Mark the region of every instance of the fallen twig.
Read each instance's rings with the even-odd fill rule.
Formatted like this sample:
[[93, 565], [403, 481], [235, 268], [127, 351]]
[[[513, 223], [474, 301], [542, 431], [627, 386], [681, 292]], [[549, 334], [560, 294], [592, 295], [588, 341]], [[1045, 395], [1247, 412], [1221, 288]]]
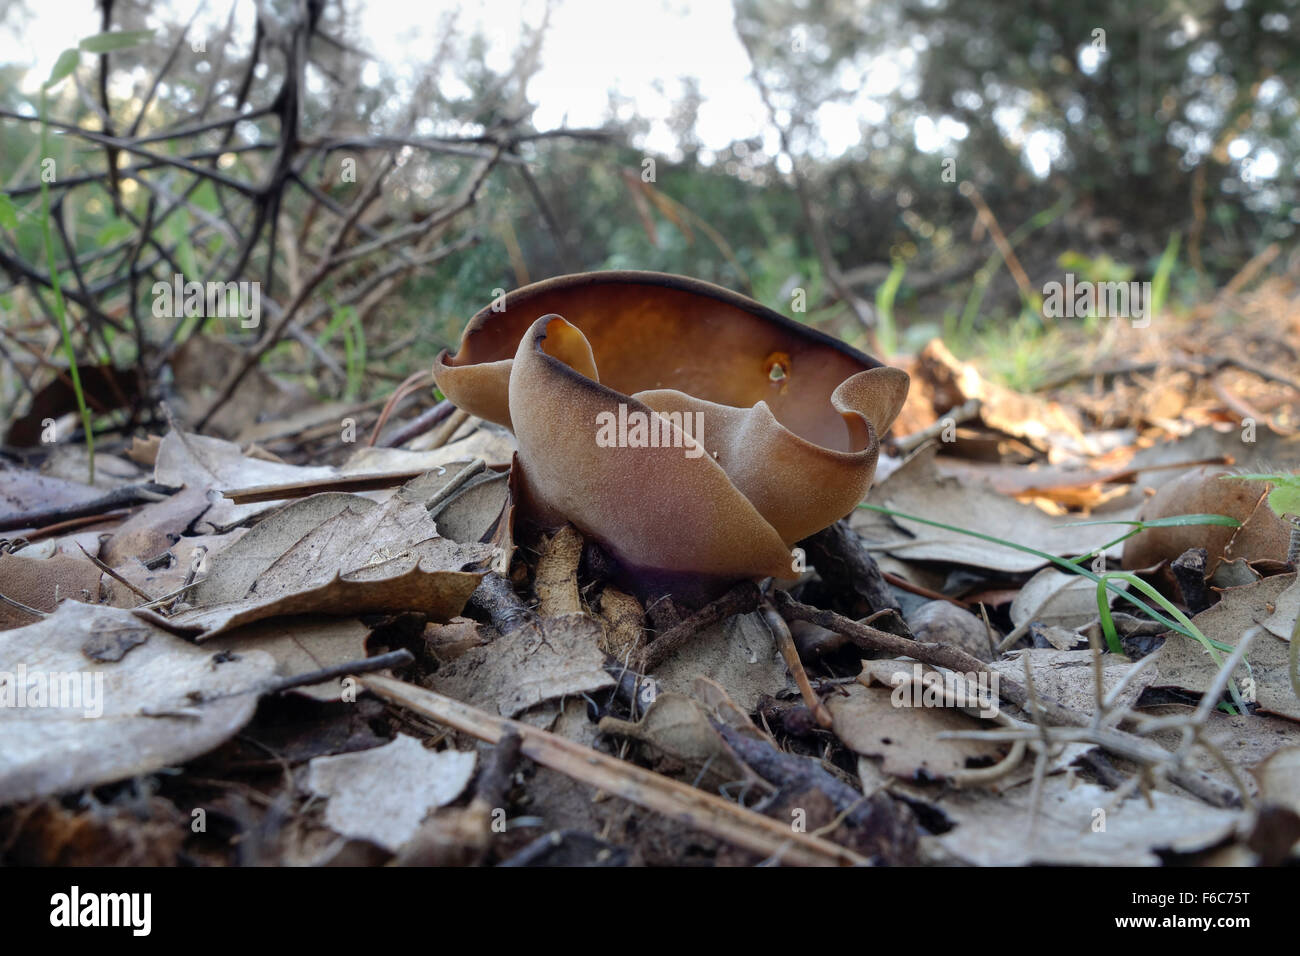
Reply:
[[476, 458], [466, 465], [425, 502], [425, 507], [430, 513], [434, 513], [455, 494], [472, 478], [484, 470], [486, 466], [484, 460]]
[[384, 676], [361, 677], [362, 684], [381, 698], [490, 743], [498, 743], [511, 729], [521, 737], [520, 752], [535, 762], [581, 782], [667, 816], [740, 847], [767, 857], [778, 856], [783, 863], [813, 866], [866, 864], [860, 855], [827, 840], [793, 830], [788, 824], [772, 819], [718, 797], [543, 730], [487, 712], [416, 686]]
[[750, 580], [737, 585], [720, 597], [677, 625], [659, 635], [632, 660], [632, 669], [644, 674], [651, 672], [700, 631], [718, 622], [734, 615], [753, 611], [759, 606], [760, 595], [757, 586]]
[[405, 666], [413, 663], [415, 659], [409, 650], [404, 648], [384, 654], [352, 661], [281, 679], [259, 688], [259, 694], [277, 694], [294, 688], [332, 681], [336, 678], [352, 675], [360, 675], [390, 668]]
[[145, 599], [146, 603], [152, 603], [155, 598], [132, 583], [97, 557], [91, 554], [81, 543], [77, 542], [78, 546], [86, 557], [102, 572], [107, 574], [137, 595]]
[[834, 723], [830, 713], [811, 686], [801, 661], [788, 625], [772, 606], [769, 600], [764, 599], [760, 607], [764, 620], [775, 640], [791, 675], [795, 682], [806, 705], [812, 713], [818, 725], [828, 730]]
[[427, 448], [432, 449], [443, 447], [463, 424], [469, 420], [469, 412], [453, 407], [453, 411], [437, 427], [428, 443]]
[[961, 405], [951, 409], [934, 422], [916, 432], [895, 439], [893, 443], [899, 453], [905, 455], [933, 438], [940, 436], [947, 428], [977, 418], [981, 409], [981, 401], [977, 398], [971, 398]]
[[398, 487], [426, 473], [430, 469], [417, 469], [404, 471], [322, 478], [290, 483], [255, 486], [223, 491], [223, 496], [236, 504], [243, 504], [301, 498], [324, 492], [343, 492], [352, 493]]
[[373, 427], [367, 442], [367, 446], [373, 447], [378, 437], [391, 414], [404, 399], [424, 387], [426, 379], [431, 379], [431, 373], [427, 370], [421, 370], [408, 376], [393, 392], [385, 403]]
[[[985, 663], [962, 651], [946, 645], [924, 643], [893, 635], [848, 619], [840, 615], [804, 605], [778, 590], [773, 597], [778, 609], [786, 619], [804, 620], [840, 633], [864, 649], [897, 657], [906, 657], [961, 673], [995, 673]], [[1032, 702], [1028, 688], [998, 672], [999, 698], [1028, 712], [1035, 706], [1046, 724], [1060, 725], [1061, 730], [1049, 729], [1045, 736], [1052, 741], [1081, 741], [1104, 747], [1122, 757], [1147, 764], [1170, 760], [1171, 754], [1162, 748], [1125, 731], [1093, 727], [1093, 718], [1041, 697]], [[1211, 805], [1228, 807], [1240, 805], [1239, 793], [1200, 771], [1184, 767], [1172, 767], [1168, 775], [1169, 779]], [[1045, 733], [1029, 724], [1028, 731], [974, 731], [979, 739], [1002, 740], [1041, 739]], [[944, 736], [965, 736], [961, 731]]]
[[150, 482], [140, 484], [123, 486], [91, 501], [29, 512], [0, 515], [0, 531], [28, 528], [38, 528], [55, 523], [96, 515], [139, 503], [156, 501], [175, 493], [178, 489]]
[[438, 425], [451, 415], [455, 408], [448, 400], [444, 399], [409, 422], [395, 430], [377, 443], [379, 447], [396, 448], [427, 432]]

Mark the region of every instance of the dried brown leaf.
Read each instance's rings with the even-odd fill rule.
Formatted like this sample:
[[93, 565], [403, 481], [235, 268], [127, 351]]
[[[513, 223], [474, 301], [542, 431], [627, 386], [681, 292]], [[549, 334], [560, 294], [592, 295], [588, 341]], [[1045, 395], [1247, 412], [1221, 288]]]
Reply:
[[431, 678], [428, 686], [435, 691], [476, 706], [491, 706], [508, 718], [547, 700], [590, 692], [611, 686], [615, 681], [604, 669], [604, 655], [599, 646], [601, 631], [599, 623], [584, 614], [568, 614], [527, 625], [485, 646], [473, 648], [453, 660], [445, 662]]
[[[66, 674], [82, 692], [78, 707], [16, 706], [0, 706], [0, 791], [0, 804], [115, 781], [184, 762], [215, 747], [238, 731], [252, 716], [258, 700], [257, 690], [270, 676], [275, 665], [271, 656], [252, 650], [236, 660], [224, 660], [177, 637], [131, 611], [68, 601], [44, 621], [0, 634], [0, 680], [7, 682], [0, 694], [17, 693], [18, 668], [24, 668], [28, 680]], [[85, 714], [101, 708], [103, 713], [88, 720]], [[115, 646], [120, 653], [100, 653]]]

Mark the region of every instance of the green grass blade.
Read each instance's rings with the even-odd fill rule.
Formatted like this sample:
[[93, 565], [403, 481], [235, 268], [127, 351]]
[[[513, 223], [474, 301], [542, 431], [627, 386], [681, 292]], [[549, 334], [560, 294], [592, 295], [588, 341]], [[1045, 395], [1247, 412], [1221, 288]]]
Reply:
[[896, 353], [898, 345], [897, 326], [893, 311], [894, 302], [906, 270], [906, 263], [899, 257], [894, 262], [889, 275], [876, 291], [875, 302], [877, 314], [877, 339], [885, 357]]
[[1148, 528], [1174, 527], [1208, 525], [1235, 527], [1241, 527], [1241, 522], [1229, 516], [1216, 514], [1188, 514], [1148, 520], [1123, 520], [1119, 519], [1083, 521], [1069, 523], [1065, 527], [1077, 527], [1107, 525], [1122, 525], [1135, 526], [1139, 531]]
[[[1105, 594], [1110, 580], [1123, 580], [1140, 591], [1170, 613], [1187, 629], [1188, 635], [1200, 643], [1218, 667], [1223, 667], [1224, 661], [1217, 651], [1232, 652], [1232, 647], [1210, 639], [1204, 635], [1184, 613], [1179, 610], [1153, 587], [1130, 572], [1116, 571], [1102, 575], [1097, 587], [1097, 601], [1102, 625], [1108, 645], [1113, 653], [1123, 653]], [[1245, 713], [1245, 705], [1235, 684], [1229, 681], [1228, 686], [1234, 702], [1241, 713]]]
[[[1089, 569], [1073, 563], [1067, 559], [1023, 545], [978, 532], [949, 525], [876, 505], [861, 503], [857, 507], [943, 529], [1037, 556], [1069, 572], [1078, 574], [1095, 582], [1101, 577]], [[1113, 592], [1140, 609], [1153, 619], [1176, 631], [1193, 637], [1183, 626], [1161, 614], [1128, 592], [1115, 588]]]
[[1151, 300], [1148, 306], [1148, 318], [1153, 317], [1163, 311], [1167, 298], [1171, 274], [1176, 263], [1181, 235], [1174, 231], [1158, 263], [1151, 285]]

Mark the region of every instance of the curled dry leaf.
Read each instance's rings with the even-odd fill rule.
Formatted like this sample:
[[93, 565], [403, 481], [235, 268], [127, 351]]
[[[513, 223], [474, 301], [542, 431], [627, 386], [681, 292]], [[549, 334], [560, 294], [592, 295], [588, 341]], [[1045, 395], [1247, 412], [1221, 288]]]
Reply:
[[[197, 757], [231, 737], [251, 718], [258, 700], [257, 690], [272, 674], [275, 664], [270, 656], [254, 650], [224, 660], [167, 632], [151, 620], [130, 611], [66, 601], [47, 619], [0, 635], [0, 740], [0, 805], [144, 774]], [[33, 688], [41, 684], [52, 689], [55, 681], [72, 706], [32, 705]], [[23, 675], [28, 683], [26, 706], [18, 704], [19, 679]]]
[[352, 615], [375, 612], [419, 611], [441, 621], [460, 613], [482, 574], [460, 570], [489, 559], [493, 552], [487, 545], [462, 545], [440, 537], [423, 504], [406, 499], [399, 493], [380, 505], [359, 496], [332, 494], [314, 496], [284, 507], [214, 559], [212, 573], [195, 595], [199, 606], [172, 616], [172, 624], [209, 637], [237, 626], [264, 619], [298, 613]]
[[175, 615], [169, 620], [173, 625], [195, 634], [202, 640], [256, 621], [297, 614], [316, 613], [343, 615], [413, 611], [438, 619], [448, 619], [461, 611], [481, 579], [481, 574], [429, 568], [417, 557], [404, 556], [346, 574], [337, 571], [333, 578], [318, 581], [299, 590], [287, 590], [269, 597], [253, 596], [237, 602], [192, 609]]
[[907, 395], [907, 375], [731, 292], [694, 280], [652, 273], [607, 272], [567, 276], [531, 285], [506, 296], [504, 311], [486, 308], [470, 321], [456, 355], [440, 354], [433, 369], [440, 389], [461, 408], [514, 430], [529, 512], [542, 524], [558, 526], [567, 520], [606, 547], [625, 569], [641, 577], [694, 575], [724, 579], [790, 574], [790, 546], [848, 513], [871, 485], [882, 432], [888, 429]]

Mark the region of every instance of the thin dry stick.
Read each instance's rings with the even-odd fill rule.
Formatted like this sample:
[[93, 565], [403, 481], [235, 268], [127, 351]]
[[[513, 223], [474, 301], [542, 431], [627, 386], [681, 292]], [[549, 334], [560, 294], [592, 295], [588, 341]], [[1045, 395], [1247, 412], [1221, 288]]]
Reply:
[[416, 686], [384, 676], [360, 677], [361, 684], [381, 698], [495, 745], [511, 730], [520, 735], [522, 755], [575, 780], [697, 828], [719, 838], [765, 857], [779, 854], [785, 863], [814, 866], [865, 864], [863, 857], [841, 846], [806, 833], [794, 832], [788, 825], [708, 793], [521, 722], [503, 718]]
[[174, 600], [190, 589], [197, 583], [202, 583], [190, 580], [177, 589], [150, 602], [136, 606], [133, 610], [149, 610]]
[[81, 543], [77, 542], [84, 555], [95, 564], [97, 568], [128, 588], [137, 595], [143, 598], [147, 603], [155, 600], [152, 596], [129, 581], [96, 556], [90, 554]]
[[[1022, 294], [1027, 302], [1034, 300], [1034, 292], [1027, 275], [1007, 238], [1002, 231], [996, 218], [973, 182], [964, 181], [959, 188], [959, 192], [968, 198], [976, 208], [977, 216], [989, 231], [1000, 254], [1020, 289]], [[1044, 316], [1044, 321], [1050, 323], [1050, 317]]]
[[434, 430], [426, 448], [433, 449], [443, 447], [455, 433], [470, 417], [469, 413], [461, 409], [456, 409]]
[[[199, 546], [193, 552], [185, 581], [181, 590], [185, 590], [194, 584], [199, 569], [208, 550], [207, 546]], [[173, 612], [179, 597], [179, 595], [166, 605], [165, 612], [169, 614]]]
[[921, 446], [931, 439], [939, 436], [948, 428], [978, 417], [982, 404], [980, 399], [973, 398], [950, 410], [930, 425], [918, 431], [896, 439], [893, 443], [900, 453], [907, 453]]
[[[988, 665], [969, 654], [948, 645], [920, 642], [888, 633], [852, 620], [830, 611], [818, 609], [796, 601], [784, 592], [779, 591], [773, 596], [778, 609], [786, 619], [803, 620], [842, 634], [860, 647], [897, 656], [908, 656], [925, 663], [962, 673], [994, 673]], [[1022, 685], [999, 674], [1000, 697], [1021, 708], [1028, 706], [1029, 694]], [[1049, 701], [1044, 701], [1043, 706], [1048, 717], [1060, 724], [1079, 726], [1088, 720], [1084, 716]]]
[[1029, 696], [1029, 710], [1040, 735], [1040, 746], [1036, 754], [1030, 800], [1029, 842], [1032, 847], [1037, 841], [1037, 829], [1048, 762], [1052, 748], [1047, 726], [1033, 678], [1032, 665], [1029, 655], [1023, 655], [1022, 660], [1027, 692]]
[[[947, 645], [925, 644], [865, 626], [829, 611], [823, 611], [797, 602], [779, 590], [774, 596], [779, 612], [788, 619], [806, 620], [844, 635], [860, 647], [897, 656], [903, 656], [960, 673], [993, 673], [992, 669], [974, 657]], [[1054, 741], [1084, 741], [1103, 747], [1122, 757], [1142, 763], [1169, 762], [1171, 754], [1161, 747], [1120, 730], [1095, 730], [1090, 726], [1093, 718], [1039, 697], [1039, 706], [1048, 723], [1061, 725], [1061, 730], [1053, 729], [1049, 736]], [[1201, 771], [1184, 767], [1175, 767], [1168, 778], [1211, 805], [1223, 807], [1240, 803], [1240, 797], [1236, 790], [1224, 786]], [[999, 674], [998, 685], [1000, 699], [1024, 709], [1029, 707], [1029, 694], [1023, 685]], [[1030, 727], [1027, 731], [971, 731], [975, 739], [1005, 740], [1030, 739], [1040, 736], [1038, 729]], [[944, 735], [955, 738], [969, 736], [961, 731]]]
[[386, 437], [379, 443], [380, 447], [396, 448], [434, 428], [453, 413], [454, 407], [448, 400], [444, 399]]
[[459, 491], [466, 482], [484, 470], [486, 466], [484, 460], [476, 458], [465, 466], [434, 494], [425, 504], [426, 510], [432, 513]]
[[301, 687], [331, 681], [337, 678], [368, 673], [379, 670], [406, 666], [414, 662], [415, 658], [409, 650], [401, 648], [395, 651], [372, 657], [355, 660], [305, 673], [278, 679], [256, 690], [261, 694], [274, 694]]
[[800, 658], [788, 625], [779, 615], [768, 600], [764, 599], [761, 605], [761, 610], [765, 623], [776, 641], [790, 673], [799, 689], [805, 703], [813, 715], [819, 726], [828, 730], [834, 723], [829, 711], [812, 688]]
[[700, 631], [732, 615], [750, 612], [758, 606], [760, 596], [757, 586], [750, 580], [737, 585], [717, 600], [706, 606], [687, 619], [659, 635], [633, 659], [632, 670], [646, 675], [652, 671]]
[[410, 375], [395, 389], [385, 404], [371, 432], [366, 446], [373, 447], [384, 426], [397, 405], [409, 395], [423, 387], [426, 378], [431, 378], [431, 372], [427, 370], [421, 370]]

